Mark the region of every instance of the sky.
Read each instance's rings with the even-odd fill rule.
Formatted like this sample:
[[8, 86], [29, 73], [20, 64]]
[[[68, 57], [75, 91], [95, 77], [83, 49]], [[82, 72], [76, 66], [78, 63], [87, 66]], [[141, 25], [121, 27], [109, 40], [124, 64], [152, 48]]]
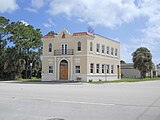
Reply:
[[153, 58], [153, 62], [156, 64], [160, 63], [160, 0], [0, 0], [0, 16], [4, 16], [12, 21], [21, 21], [26, 24], [30, 24], [36, 28], [40, 28], [43, 35], [47, 34], [50, 31], [60, 32], [64, 28], [68, 30], [70, 33], [79, 32], [83, 32], [88, 31], [88, 26], [91, 26], [94, 30], [94, 34], [99, 34], [108, 38], [116, 40], [120, 42], [121, 49], [120, 50], [121, 55], [121, 59], [127, 62], [132, 62], [132, 53], [139, 47], [147, 47], [151, 52]]

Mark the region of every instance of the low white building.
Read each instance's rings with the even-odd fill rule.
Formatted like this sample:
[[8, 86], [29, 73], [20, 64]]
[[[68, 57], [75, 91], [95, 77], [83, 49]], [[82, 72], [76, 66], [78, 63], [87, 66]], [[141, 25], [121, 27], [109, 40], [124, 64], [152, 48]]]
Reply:
[[160, 65], [157, 65], [157, 76], [160, 77]]
[[[134, 68], [134, 64], [132, 63], [128, 63], [124, 64], [121, 64], [121, 76], [124, 78], [141, 78], [141, 75], [139, 70]], [[156, 67], [154, 66], [153, 65], [153, 70], [150, 72], [146, 73], [146, 77], [150, 77], [150, 73], [151, 75], [151, 77], [157, 77], [157, 71], [158, 71]], [[159, 70], [159, 75], [160, 73], [160, 68]]]

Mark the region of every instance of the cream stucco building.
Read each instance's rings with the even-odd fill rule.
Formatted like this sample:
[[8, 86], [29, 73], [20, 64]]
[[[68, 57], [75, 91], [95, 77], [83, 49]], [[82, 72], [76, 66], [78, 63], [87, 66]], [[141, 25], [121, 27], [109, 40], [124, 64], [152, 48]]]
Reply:
[[43, 37], [43, 46], [42, 67], [42, 81], [64, 80], [74, 80], [89, 81], [110, 80], [116, 80], [121, 78], [120, 67], [120, 43], [114, 40], [109, 39], [105, 37], [95, 34], [94, 35], [90, 33], [86, 32], [82, 32], [70, 34], [67, 30], [63, 30], [58, 34], [48, 34], [44, 36]]

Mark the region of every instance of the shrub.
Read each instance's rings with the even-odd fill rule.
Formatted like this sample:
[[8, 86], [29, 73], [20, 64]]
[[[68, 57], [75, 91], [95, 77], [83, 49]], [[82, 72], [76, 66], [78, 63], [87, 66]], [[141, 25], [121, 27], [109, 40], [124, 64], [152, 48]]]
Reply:
[[89, 78], [89, 82], [92, 82], [94, 80], [90, 79]]
[[81, 77], [77, 77], [76, 79], [77, 81], [81, 81], [82, 78]]

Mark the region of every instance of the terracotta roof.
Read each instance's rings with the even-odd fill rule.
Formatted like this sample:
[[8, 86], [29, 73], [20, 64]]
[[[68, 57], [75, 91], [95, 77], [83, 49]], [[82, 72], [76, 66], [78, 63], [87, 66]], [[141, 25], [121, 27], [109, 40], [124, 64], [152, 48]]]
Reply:
[[90, 33], [86, 32], [80, 32], [76, 33], [73, 33], [73, 36], [77, 36], [86, 35], [93, 37], [94, 37], [94, 35]]
[[42, 37], [44, 38], [54, 38], [56, 36], [52, 34], [47, 34]]

